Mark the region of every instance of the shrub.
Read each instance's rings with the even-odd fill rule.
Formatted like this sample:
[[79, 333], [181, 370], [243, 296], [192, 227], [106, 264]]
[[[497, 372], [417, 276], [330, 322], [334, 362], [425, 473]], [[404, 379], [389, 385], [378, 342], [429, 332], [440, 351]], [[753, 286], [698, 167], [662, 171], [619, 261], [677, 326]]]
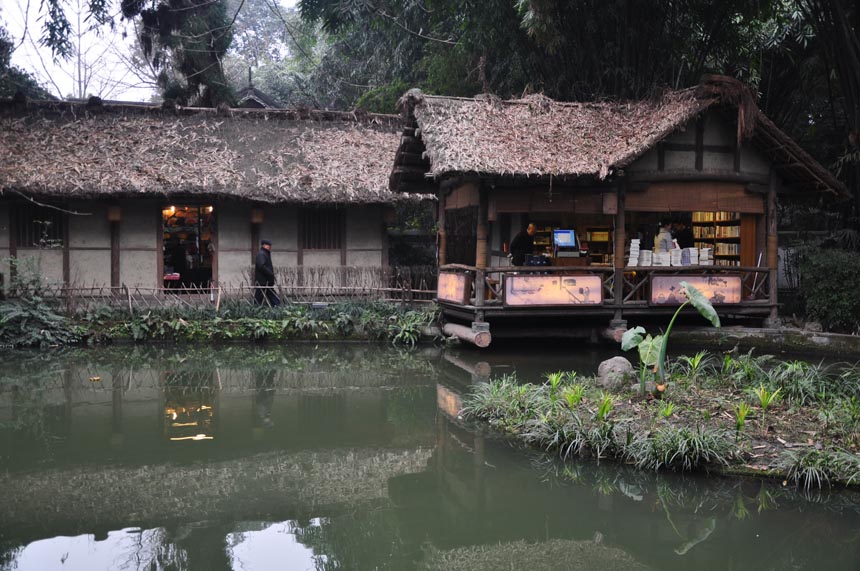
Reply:
[[45, 279], [41, 276], [39, 265], [31, 260], [22, 261], [12, 257], [9, 262], [12, 278], [9, 289], [17, 297], [0, 302], [0, 344], [17, 347], [44, 347], [70, 344], [79, 341], [79, 333], [70, 320], [55, 311], [54, 301], [44, 296]]
[[860, 282], [860, 253], [831, 249], [806, 248], [799, 253], [800, 286], [799, 291], [807, 316], [818, 321], [828, 330], [854, 332], [860, 325], [860, 289], [854, 286]]

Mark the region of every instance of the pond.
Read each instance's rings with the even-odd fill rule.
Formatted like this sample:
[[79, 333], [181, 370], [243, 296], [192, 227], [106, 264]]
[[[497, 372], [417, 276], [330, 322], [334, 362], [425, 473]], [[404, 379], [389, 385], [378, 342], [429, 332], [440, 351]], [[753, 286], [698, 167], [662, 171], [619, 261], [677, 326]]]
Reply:
[[62, 353], [4, 353], [0, 381], [0, 570], [196, 569], [426, 570], [487, 569], [860, 569], [860, 493], [828, 490], [804, 496], [779, 482], [642, 472], [615, 464], [586, 461], [564, 464], [480, 435], [457, 417], [462, 395], [488, 375], [516, 371], [520, 379], [537, 381], [544, 372], [561, 369], [593, 373], [606, 351], [503, 345], [488, 352], [426, 348], [410, 351], [358, 344], [296, 344], [285, 347], [123, 347], [74, 350]]

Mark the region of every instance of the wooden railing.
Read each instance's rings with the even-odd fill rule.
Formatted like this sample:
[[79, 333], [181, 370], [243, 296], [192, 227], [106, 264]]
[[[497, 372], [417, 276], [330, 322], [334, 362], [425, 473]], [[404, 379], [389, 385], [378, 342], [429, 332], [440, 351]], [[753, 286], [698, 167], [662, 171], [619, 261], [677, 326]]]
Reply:
[[[543, 266], [518, 266], [482, 268], [458, 264], [452, 264], [440, 267], [440, 280], [444, 281], [443, 273], [463, 274], [469, 278], [459, 282], [469, 289], [461, 298], [467, 303], [461, 303], [440, 297], [440, 301], [457, 305], [470, 305], [490, 307], [507, 305], [505, 280], [515, 276], [557, 276], [562, 277], [593, 276], [599, 278], [602, 289], [602, 307], [621, 309], [651, 305], [652, 283], [655, 276], [725, 276], [740, 280], [740, 300], [730, 305], [744, 306], [769, 307], [776, 302], [770, 299], [769, 269], [759, 267], [695, 266], [647, 267], [626, 267], [620, 270], [604, 266], [583, 266], [565, 267]], [[616, 299], [615, 279], [622, 279], [620, 299]], [[476, 304], [476, 293], [480, 288], [485, 292], [482, 302]], [[483, 275], [483, 288], [478, 280]], [[576, 306], [577, 302], [570, 302], [570, 306]]]

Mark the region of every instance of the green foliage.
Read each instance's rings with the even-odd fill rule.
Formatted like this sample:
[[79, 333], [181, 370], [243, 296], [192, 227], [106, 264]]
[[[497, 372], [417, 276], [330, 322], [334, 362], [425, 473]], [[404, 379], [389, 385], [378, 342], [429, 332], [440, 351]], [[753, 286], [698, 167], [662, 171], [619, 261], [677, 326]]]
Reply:
[[729, 353], [725, 354], [723, 359], [721, 371], [720, 372], [721, 380], [737, 388], [743, 388], [769, 381], [767, 373], [767, 364], [772, 360], [772, 356], [768, 355], [754, 356], [752, 349], [748, 353], [736, 355]]
[[735, 417], [736, 437], [739, 437], [744, 428], [746, 419], [751, 409], [750, 405], [746, 402], [742, 400], [735, 409]]
[[757, 399], [758, 403], [761, 408], [763, 413], [766, 412], [770, 405], [779, 399], [781, 389], [777, 389], [772, 391], [766, 388], [763, 384], [756, 388], [748, 388], [747, 391]]
[[70, 320], [57, 312], [55, 300], [45, 296], [45, 282], [37, 262], [32, 259], [22, 260], [11, 257], [8, 261], [12, 277], [9, 287], [11, 298], [0, 302], [0, 344], [9, 347], [47, 347], [71, 344], [80, 340], [80, 333]]
[[828, 330], [850, 332], [856, 332], [860, 327], [860, 288], [854, 286], [860, 282], [860, 253], [835, 249], [811, 248], [799, 254], [800, 285], [799, 289], [808, 317], [818, 321]]
[[153, 310], [130, 317], [102, 308], [85, 315], [82, 321], [83, 328], [100, 340], [109, 340], [115, 337], [129, 337], [135, 341], [162, 340], [184, 341], [207, 340], [251, 339], [258, 341], [300, 339], [340, 339], [349, 338], [391, 341], [395, 345], [415, 346], [424, 326], [436, 319], [435, 309], [407, 310], [393, 304], [375, 303], [355, 303], [333, 304], [319, 309], [299, 304], [285, 304], [275, 308], [263, 308], [239, 302], [224, 303], [220, 314], [209, 308], [176, 307]]
[[794, 360], [779, 362], [767, 372], [770, 384], [781, 390], [785, 399], [792, 405], [803, 405], [826, 397], [830, 390], [837, 392], [843, 390], [828, 373], [827, 366]]
[[11, 59], [15, 46], [12, 38], [6, 29], [0, 24], [0, 98], [10, 98], [20, 91], [26, 96], [33, 99], [50, 99], [51, 97], [47, 90], [29, 73], [12, 64]]
[[[720, 327], [719, 317], [707, 298], [693, 286], [685, 282], [680, 282], [682, 292], [688, 300], [680, 305], [672, 317], [664, 334], [653, 337], [649, 335], [643, 337], [645, 330], [640, 325], [625, 332], [621, 342], [622, 350], [626, 351], [634, 347], [639, 349], [640, 363], [648, 367], [656, 366], [659, 379], [661, 384], [666, 384], [665, 361], [669, 337], [676, 319], [683, 309], [690, 304], [715, 327]], [[644, 378], [640, 378], [641, 389], [644, 395]]]
[[663, 468], [686, 471], [696, 469], [708, 464], [728, 465], [729, 461], [736, 457], [737, 449], [732, 440], [725, 432], [715, 429], [707, 429], [700, 425], [694, 428], [667, 426], [661, 427], [648, 438], [641, 438], [634, 442], [629, 449], [628, 453], [632, 461], [640, 468], [657, 470]]
[[570, 409], [573, 410], [576, 406], [582, 402], [585, 392], [585, 385], [578, 383], [564, 389], [563, 395]]
[[600, 399], [598, 403], [598, 408], [595, 416], [600, 423], [605, 422], [615, 405], [615, 401], [612, 395], [604, 392], [600, 395]]
[[684, 355], [677, 358], [682, 367], [681, 373], [687, 381], [696, 384], [703, 378], [712, 373], [713, 369], [713, 357], [708, 351], [698, 351], [695, 355], [691, 356]]
[[665, 400], [660, 400], [659, 403], [658, 416], [662, 418], [667, 419], [671, 417], [674, 412], [675, 408], [675, 404]]
[[797, 486], [809, 490], [813, 488], [820, 488], [834, 480], [843, 482], [847, 485], [860, 481], [860, 456], [839, 448], [831, 448], [822, 450], [812, 449], [798, 452], [790, 451], [783, 456], [783, 463], [788, 469], [788, 479]]
[[356, 102], [355, 106], [370, 112], [392, 114], [397, 112], [397, 101], [411, 86], [399, 79], [388, 84], [370, 90], [361, 95]]

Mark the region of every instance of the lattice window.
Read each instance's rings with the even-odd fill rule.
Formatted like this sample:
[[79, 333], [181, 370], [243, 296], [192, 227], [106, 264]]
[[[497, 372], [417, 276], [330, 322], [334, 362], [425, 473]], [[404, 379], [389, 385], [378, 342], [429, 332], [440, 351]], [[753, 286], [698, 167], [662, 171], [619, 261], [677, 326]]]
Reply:
[[299, 212], [302, 218], [301, 229], [301, 245], [303, 249], [314, 250], [337, 250], [343, 247], [345, 231], [345, 219], [343, 210], [329, 209], [306, 209]]
[[18, 204], [11, 210], [15, 226], [16, 246], [26, 248], [63, 248], [67, 219], [66, 214], [62, 211], [33, 204]]

